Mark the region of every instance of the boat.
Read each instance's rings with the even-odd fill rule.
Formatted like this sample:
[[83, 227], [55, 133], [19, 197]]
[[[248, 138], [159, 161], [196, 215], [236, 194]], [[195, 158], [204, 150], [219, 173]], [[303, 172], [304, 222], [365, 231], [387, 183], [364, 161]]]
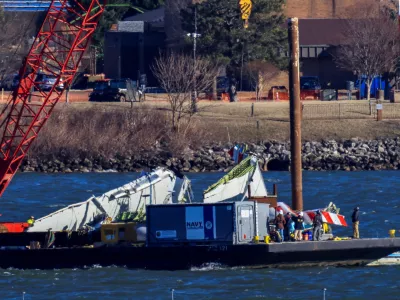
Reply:
[[391, 265], [389, 266], [396, 265], [400, 265], [400, 252], [396, 252], [387, 256], [368, 264], [368, 266], [386, 266]]

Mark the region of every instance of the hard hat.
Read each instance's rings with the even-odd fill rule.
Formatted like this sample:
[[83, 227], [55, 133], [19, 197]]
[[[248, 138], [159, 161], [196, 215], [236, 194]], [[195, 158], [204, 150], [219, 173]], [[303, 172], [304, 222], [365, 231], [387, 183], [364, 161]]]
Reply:
[[359, 210], [359, 207], [355, 207], [354, 210]]
[[278, 212], [280, 213], [278, 214], [283, 215], [283, 211], [282, 210]]
[[302, 216], [304, 215], [303, 212], [300, 212], [299, 215]]
[[32, 219], [34, 219], [34, 216], [29, 217]]

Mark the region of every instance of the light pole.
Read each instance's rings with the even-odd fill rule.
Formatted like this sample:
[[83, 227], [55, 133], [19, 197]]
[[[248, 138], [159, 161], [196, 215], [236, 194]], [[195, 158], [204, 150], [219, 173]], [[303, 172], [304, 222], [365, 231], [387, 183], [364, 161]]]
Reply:
[[193, 40], [193, 50], [194, 70], [194, 98], [192, 104], [192, 109], [193, 113], [196, 112], [197, 112], [197, 102], [196, 104], [197, 98], [197, 83], [196, 74], [197, 70], [196, 65], [196, 58], [197, 38], [197, 5], [195, 5], [194, 10], [194, 24], [195, 30]]
[[197, 73], [196, 60], [197, 40], [197, 38], [201, 36], [202, 35], [197, 33], [197, 5], [195, 5], [194, 8], [194, 33], [189, 33], [186, 35], [193, 37], [193, 77], [194, 75], [193, 82], [194, 86], [193, 86], [192, 107], [192, 112], [197, 112], [197, 103], [196, 105], [197, 97], [197, 86], [196, 77]]
[[240, 77], [240, 91], [244, 90], [242, 89], [243, 77], [243, 71], [244, 55], [244, 44], [242, 40], [241, 42], [238, 38], [237, 40], [238, 44], [240, 41], [241, 45], [241, 60]]

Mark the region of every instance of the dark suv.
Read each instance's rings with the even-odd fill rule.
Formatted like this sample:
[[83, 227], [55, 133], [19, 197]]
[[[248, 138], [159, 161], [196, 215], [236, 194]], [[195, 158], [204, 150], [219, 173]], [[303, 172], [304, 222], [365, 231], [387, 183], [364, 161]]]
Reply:
[[129, 79], [108, 79], [104, 80], [95, 81], [93, 91], [89, 96], [89, 101], [117, 101], [121, 102], [130, 101], [136, 101], [137, 87], [136, 82]]
[[302, 76], [300, 79], [300, 84], [301, 90], [321, 90], [321, 85], [317, 76]]

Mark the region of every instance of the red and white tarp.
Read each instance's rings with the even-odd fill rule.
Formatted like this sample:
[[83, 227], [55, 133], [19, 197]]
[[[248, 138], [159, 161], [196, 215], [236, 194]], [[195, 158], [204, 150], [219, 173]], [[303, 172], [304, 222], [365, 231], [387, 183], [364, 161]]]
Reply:
[[[324, 211], [321, 210], [321, 214], [322, 216], [323, 222], [330, 224], [331, 224], [342, 226], [347, 226], [347, 224], [344, 216], [339, 214], [336, 214]], [[315, 211], [305, 211], [306, 212], [303, 212], [309, 216], [311, 220], [313, 220], [315, 216]]]
[[[344, 216], [339, 214], [336, 214], [324, 211], [320, 209], [322, 216], [323, 222], [330, 224], [341, 226], [347, 226], [347, 223]], [[316, 213], [317, 208], [316, 210], [312, 210], [304, 211], [304, 220], [306, 224], [312, 224]], [[285, 213], [289, 212], [294, 215], [298, 214], [292, 210], [288, 205], [282, 202], [278, 202], [278, 206], [277, 211], [281, 210]]]

